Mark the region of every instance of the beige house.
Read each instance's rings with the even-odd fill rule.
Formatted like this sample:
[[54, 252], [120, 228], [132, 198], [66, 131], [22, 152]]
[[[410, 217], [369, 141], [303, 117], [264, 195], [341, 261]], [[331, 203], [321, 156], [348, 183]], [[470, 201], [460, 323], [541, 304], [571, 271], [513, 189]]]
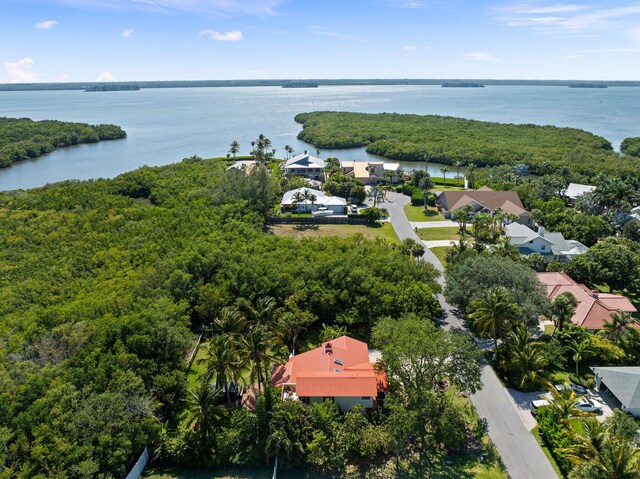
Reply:
[[514, 214], [518, 216], [518, 223], [528, 226], [533, 226], [533, 221], [528, 213], [525, 209], [516, 191], [495, 191], [487, 187], [484, 187], [477, 190], [471, 191], [448, 191], [437, 193], [436, 202], [439, 210], [441, 210], [445, 218], [455, 218], [455, 212], [468, 204], [472, 205], [474, 213], [488, 213], [492, 215], [498, 210], [507, 214]]
[[367, 185], [386, 180], [385, 179], [385, 172], [393, 173], [392, 182], [395, 183], [401, 181], [398, 173], [400, 169], [400, 163], [381, 162], [347, 161], [341, 161], [341, 166], [343, 174], [353, 177]]

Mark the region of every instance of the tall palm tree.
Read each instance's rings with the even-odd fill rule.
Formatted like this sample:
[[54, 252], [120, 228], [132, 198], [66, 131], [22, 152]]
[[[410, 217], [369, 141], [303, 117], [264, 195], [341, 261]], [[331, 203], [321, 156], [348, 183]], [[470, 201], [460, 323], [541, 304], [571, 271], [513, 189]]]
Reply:
[[610, 314], [611, 320], [605, 323], [601, 332], [606, 338], [617, 344], [625, 333], [633, 328], [633, 324], [638, 322], [631, 315], [631, 313], [619, 310]]
[[459, 160], [455, 162], [454, 165], [456, 169], [456, 177], [458, 180], [458, 186], [460, 186], [460, 179], [461, 179], [459, 171], [461, 166], [462, 166], [463, 162]]
[[443, 175], [443, 183], [445, 187], [446, 185], [446, 173], [451, 170], [445, 166], [446, 167], [442, 167], [440, 170]]
[[569, 322], [574, 315], [578, 303], [577, 300], [573, 294], [569, 292], [564, 292], [557, 296], [552, 302], [551, 315], [555, 325], [554, 336], [556, 331], [562, 331], [563, 327], [566, 322]]
[[238, 141], [235, 140], [231, 142], [229, 151], [232, 155], [234, 159], [236, 158], [236, 154], [240, 151], [240, 145]]
[[580, 398], [573, 389], [566, 387], [559, 392], [552, 388], [552, 394], [554, 399], [551, 403], [551, 406], [560, 419], [568, 419], [570, 416], [578, 414], [581, 412], [576, 406]]
[[300, 191], [297, 191], [292, 197], [292, 204], [296, 206], [296, 211], [298, 205], [306, 202], [306, 197], [304, 193]]
[[471, 162], [470, 161], [467, 165], [466, 172], [467, 186], [473, 190], [475, 185], [474, 185], [477, 167], [476, 167], [475, 163]]
[[511, 243], [508, 237], [505, 237], [494, 246], [492, 250], [492, 253], [499, 256], [511, 259], [514, 261], [520, 260], [521, 256], [517, 246]]
[[201, 451], [212, 449], [215, 450], [217, 445], [216, 435], [216, 431], [219, 421], [223, 414], [223, 410], [218, 404], [218, 399], [221, 391], [211, 386], [211, 376], [205, 373], [198, 381], [195, 387], [189, 391], [186, 401], [189, 406], [189, 410], [187, 422], [189, 428], [197, 432], [199, 439], [199, 447]]
[[236, 308], [230, 307], [223, 307], [218, 315], [214, 319], [211, 325], [212, 333], [224, 335], [231, 339], [235, 338], [240, 335], [245, 326], [246, 319]]
[[576, 372], [576, 376], [580, 375], [579, 374], [579, 362], [583, 357], [586, 352], [592, 352], [589, 349], [590, 344], [590, 340], [586, 338], [580, 341], [573, 339], [566, 344], [566, 349], [572, 353], [572, 358], [575, 363]]
[[432, 180], [431, 176], [427, 174], [420, 178], [418, 188], [422, 191], [424, 204], [424, 210], [428, 209], [427, 208], [427, 199], [430, 191], [434, 186], [433, 180]]
[[516, 329], [508, 332], [507, 343], [509, 347], [508, 362], [503, 359], [506, 363], [505, 368], [513, 370], [520, 375], [519, 387], [522, 389], [528, 384], [533, 384], [540, 381], [544, 378], [544, 369], [547, 364], [547, 360], [544, 354], [542, 343], [534, 341], [534, 340], [526, 325], [522, 324]]
[[311, 211], [315, 210], [314, 209], [315, 203], [317, 200], [318, 199], [316, 195], [308, 190], [305, 190], [304, 196], [305, 194], [305, 199], [309, 201], [311, 204]]
[[241, 344], [239, 339], [225, 335], [219, 334], [206, 344], [205, 349], [205, 357], [199, 359], [198, 362], [206, 364], [207, 369], [205, 373], [212, 378], [215, 377], [215, 385], [216, 389], [223, 390], [229, 403], [231, 402], [229, 383], [234, 381], [237, 385], [238, 376], [246, 364], [240, 349]]
[[285, 145], [284, 148], [285, 151], [287, 156], [287, 160], [289, 159], [291, 154], [293, 154], [294, 150], [290, 145]]
[[495, 354], [497, 359], [498, 347], [498, 339], [502, 338], [511, 325], [517, 321], [522, 313], [522, 308], [512, 301], [509, 291], [505, 288], [501, 286], [487, 290], [481, 298], [476, 300], [471, 303], [472, 312], [469, 317], [480, 331], [491, 334], [493, 338], [494, 348]]

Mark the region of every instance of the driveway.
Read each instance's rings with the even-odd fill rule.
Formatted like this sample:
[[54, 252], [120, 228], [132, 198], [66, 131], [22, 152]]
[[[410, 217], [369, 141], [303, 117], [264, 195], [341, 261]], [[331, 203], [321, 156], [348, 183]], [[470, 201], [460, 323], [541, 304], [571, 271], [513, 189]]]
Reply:
[[452, 246], [450, 245], [456, 241], [451, 240], [423, 240], [424, 245], [428, 248], [443, 247], [447, 247]]
[[[486, 421], [488, 433], [500, 455], [510, 477], [514, 479], [548, 479], [558, 477], [549, 461], [519, 415], [515, 402], [500, 382], [492, 368], [485, 363], [482, 370], [482, 379], [483, 389], [474, 394], [470, 398], [480, 417]], [[407, 196], [397, 193], [388, 193], [388, 201], [380, 205], [389, 211], [391, 222], [400, 240], [410, 238], [420, 241], [412, 225], [408, 220], [403, 208], [410, 200]], [[460, 314], [439, 294], [437, 298], [443, 309], [445, 328], [467, 329]], [[423, 259], [434, 266], [438, 271], [443, 272], [444, 268], [435, 255], [427, 247]], [[444, 286], [444, 274], [437, 280]], [[446, 225], [451, 226], [453, 222], [448, 221]]]
[[416, 222], [410, 222], [411, 227], [420, 229], [425, 228], [449, 227], [459, 227], [459, 225], [456, 221], [448, 220], [438, 221]]

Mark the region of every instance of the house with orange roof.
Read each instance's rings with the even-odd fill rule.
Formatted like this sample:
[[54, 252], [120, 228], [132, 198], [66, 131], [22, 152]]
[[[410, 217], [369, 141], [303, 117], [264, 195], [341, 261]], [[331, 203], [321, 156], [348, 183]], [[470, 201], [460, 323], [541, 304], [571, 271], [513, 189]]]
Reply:
[[371, 361], [367, 344], [344, 335], [333, 340], [325, 342], [318, 348], [290, 357], [287, 363], [274, 368], [271, 383], [273, 387], [281, 388], [283, 399], [299, 400], [307, 404], [319, 403], [330, 399], [343, 411], [347, 411], [360, 403], [368, 413], [378, 407], [388, 388], [387, 376]]
[[441, 210], [445, 218], [455, 218], [455, 212], [468, 204], [472, 205], [474, 213], [486, 213], [494, 215], [498, 209], [503, 212], [517, 215], [519, 218], [516, 222], [528, 226], [532, 226], [533, 222], [529, 214], [525, 209], [516, 191], [495, 191], [487, 187], [484, 187], [477, 190], [449, 191], [441, 192], [436, 194], [436, 204], [439, 210]]
[[[545, 286], [549, 299], [554, 299], [560, 294], [566, 292], [572, 293], [578, 302], [575, 313], [571, 319], [572, 323], [585, 327], [590, 332], [594, 333], [602, 329], [605, 323], [610, 321], [612, 313], [620, 311], [632, 313], [638, 312], [628, 298], [618, 294], [602, 293], [590, 290], [587, 286], [577, 283], [564, 273], [554, 272], [537, 273], [539, 281]], [[638, 324], [634, 322], [634, 326], [640, 328]]]

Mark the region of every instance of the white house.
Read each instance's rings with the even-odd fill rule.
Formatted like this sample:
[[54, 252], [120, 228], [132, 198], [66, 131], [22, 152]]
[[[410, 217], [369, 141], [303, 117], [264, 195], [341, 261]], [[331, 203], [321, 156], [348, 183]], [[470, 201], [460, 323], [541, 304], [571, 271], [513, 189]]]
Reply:
[[545, 259], [545, 263], [554, 260], [563, 262], [572, 260], [575, 256], [585, 253], [589, 249], [579, 241], [571, 240], [566, 240], [560, 232], [546, 232], [542, 226], [537, 233], [528, 227], [518, 223], [512, 223], [505, 226], [505, 235], [509, 240], [510, 243], [518, 247], [520, 253], [526, 256], [533, 253], [540, 253]]
[[237, 161], [236, 161], [230, 166], [226, 169], [229, 170], [235, 169], [238, 170], [243, 170], [249, 173], [255, 168], [258, 163], [257, 161], [253, 160], [239, 160]]
[[347, 200], [343, 198], [335, 196], [328, 196], [322, 191], [304, 187], [288, 191], [284, 194], [281, 203], [281, 212], [295, 212], [300, 213], [317, 211], [321, 206], [330, 210], [337, 214], [345, 214], [347, 205]]
[[572, 205], [575, 204], [575, 200], [580, 196], [593, 191], [597, 188], [595, 186], [575, 183], [570, 183], [565, 191], [564, 195], [566, 202]]
[[310, 179], [320, 181], [324, 180], [324, 169], [326, 165], [325, 160], [312, 156], [305, 149], [304, 153], [295, 156], [286, 161], [285, 165], [282, 168], [285, 174], [289, 176], [299, 176]]
[[632, 209], [631, 210], [631, 214], [632, 218], [636, 220], [636, 221], [640, 221], [640, 206], [637, 206]]
[[595, 367], [592, 368], [595, 375], [596, 387], [600, 390], [604, 387], [610, 391], [618, 400], [621, 404], [621, 409], [631, 414], [636, 417], [640, 417], [640, 367]]

